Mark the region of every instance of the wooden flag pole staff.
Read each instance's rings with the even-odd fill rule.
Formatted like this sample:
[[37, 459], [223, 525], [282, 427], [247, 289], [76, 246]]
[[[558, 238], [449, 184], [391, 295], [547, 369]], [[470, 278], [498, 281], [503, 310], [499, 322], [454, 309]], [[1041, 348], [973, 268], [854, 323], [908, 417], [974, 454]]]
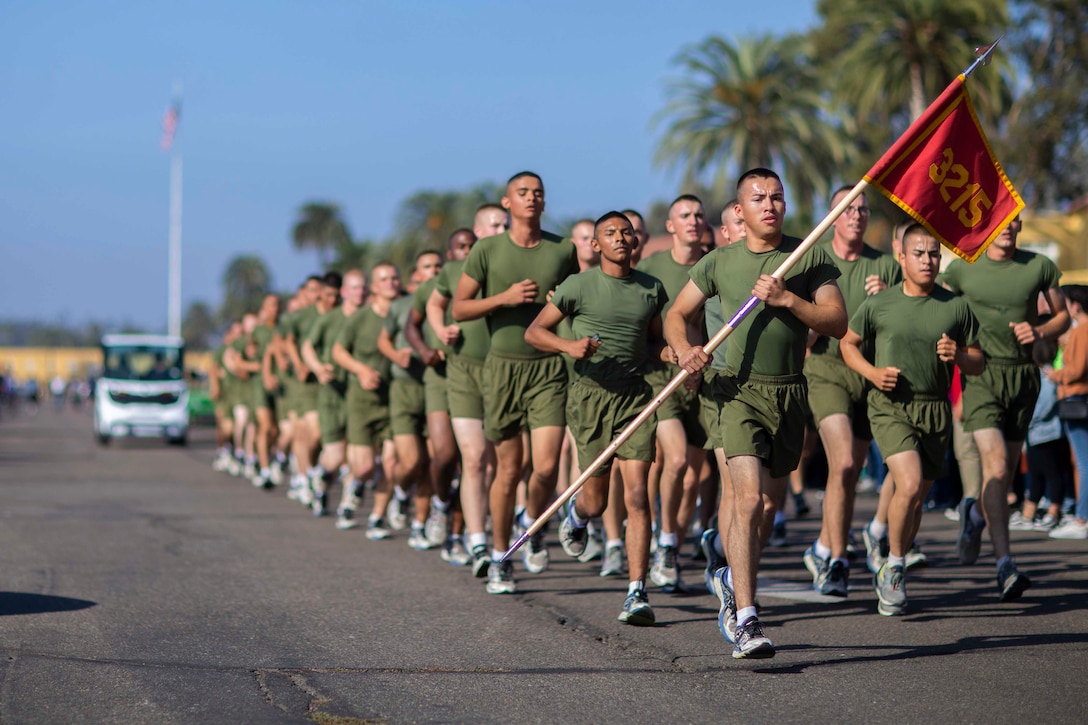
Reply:
[[[533, 535], [538, 532], [559, 509], [576, 494], [589, 478], [591, 473], [610, 460], [621, 445], [627, 441], [639, 427], [643, 425], [663, 403], [688, 377], [688, 373], [682, 369], [653, 399], [647, 406], [585, 470], [518, 538], [503, 555], [501, 560], [506, 561]], [[825, 233], [850, 204], [862, 194], [869, 185], [867, 181], [862, 180], [837, 204], [773, 273], [773, 278], [782, 279], [800, 259]], [[729, 321], [702, 347], [707, 354], [713, 353], [760, 302], [754, 294]], [[992, 43], [976, 50], [978, 57], [963, 73], [966, 78], [977, 66], [987, 64], [992, 52], [1001, 38]], [[913, 124], [904, 135], [909, 134], [915, 128]]]

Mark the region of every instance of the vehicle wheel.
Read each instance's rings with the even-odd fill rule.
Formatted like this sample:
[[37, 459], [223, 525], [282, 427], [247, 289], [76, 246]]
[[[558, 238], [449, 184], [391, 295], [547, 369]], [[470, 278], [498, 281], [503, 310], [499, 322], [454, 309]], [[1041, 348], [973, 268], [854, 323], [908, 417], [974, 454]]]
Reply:
[[108, 446], [111, 440], [111, 438], [108, 434], [98, 433], [95, 435], [100, 446]]
[[181, 436], [168, 438], [168, 443], [173, 446], [180, 446], [182, 447], [187, 446], [188, 440], [186, 435]]

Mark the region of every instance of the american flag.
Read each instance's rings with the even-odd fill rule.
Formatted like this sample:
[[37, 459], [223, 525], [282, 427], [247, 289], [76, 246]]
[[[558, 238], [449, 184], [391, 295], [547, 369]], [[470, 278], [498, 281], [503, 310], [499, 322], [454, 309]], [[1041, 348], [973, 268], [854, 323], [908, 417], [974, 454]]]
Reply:
[[175, 101], [167, 110], [164, 115], [162, 123], [163, 134], [161, 141], [161, 146], [164, 151], [169, 151], [172, 147], [178, 124], [180, 115], [180, 101]]

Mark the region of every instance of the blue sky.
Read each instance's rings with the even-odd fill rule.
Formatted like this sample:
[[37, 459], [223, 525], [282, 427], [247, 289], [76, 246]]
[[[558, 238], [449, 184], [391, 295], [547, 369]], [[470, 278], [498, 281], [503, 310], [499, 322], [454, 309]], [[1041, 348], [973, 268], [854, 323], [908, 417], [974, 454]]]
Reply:
[[184, 84], [184, 103], [178, 141], [184, 160], [183, 307], [196, 299], [219, 304], [222, 270], [235, 254], [258, 254], [267, 261], [277, 289], [288, 289], [317, 268], [316, 255], [293, 252], [289, 236], [299, 206], [312, 199], [339, 202], [356, 237], [389, 235], [398, 203], [417, 190], [465, 188], [484, 181], [500, 181], [522, 167], [537, 170], [547, 183], [549, 212], [558, 217], [649, 203], [678, 193], [676, 176], [653, 166], [653, 153], [662, 132], [651, 121], [665, 103], [667, 81], [679, 72], [673, 61], [680, 49], [715, 33], [729, 37], [806, 29], [816, 22], [813, 0], [763, 2], [605, 2], [393, 1], [131, 2], [64, 2], [3, 0], [0, 14], [0, 319], [119, 323], [126, 321], [154, 330], [165, 329], [170, 158], [159, 149], [162, 118], [176, 80]]

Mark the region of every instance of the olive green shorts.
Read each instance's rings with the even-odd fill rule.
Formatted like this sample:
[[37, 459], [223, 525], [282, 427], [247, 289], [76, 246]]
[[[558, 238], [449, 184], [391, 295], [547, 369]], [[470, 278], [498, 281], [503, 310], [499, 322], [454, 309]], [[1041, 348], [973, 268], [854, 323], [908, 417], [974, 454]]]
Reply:
[[313, 382], [298, 382], [295, 392], [296, 410], [299, 417], [318, 410], [318, 395], [321, 385], [315, 381]]
[[707, 434], [703, 449], [709, 451], [724, 447], [720, 434], [718, 419], [719, 419], [719, 406], [713, 398], [711, 393], [716, 377], [722, 373], [721, 371], [708, 367], [703, 370], [703, 379], [700, 391], [699, 398], [701, 411], [702, 425]]
[[881, 391], [873, 389], [868, 395], [869, 413], [873, 434], [882, 456], [886, 459], [896, 454], [910, 451], [917, 452], [921, 460], [922, 478], [931, 482], [946, 474], [946, 461], [952, 434], [951, 404], [948, 400], [929, 397], [917, 397], [906, 402], [894, 401]]
[[836, 414], [844, 414], [849, 417], [854, 437], [860, 440], [871, 440], [872, 434], [869, 423], [867, 395], [870, 385], [862, 376], [848, 367], [840, 358], [829, 355], [811, 355], [805, 359], [804, 372], [808, 385], [811, 414], [817, 428], [823, 419]]
[[423, 383], [415, 380], [404, 378], [393, 378], [390, 387], [390, 402], [389, 406], [392, 435], [412, 435], [422, 437], [426, 431], [425, 388]]
[[443, 362], [436, 366], [427, 368], [423, 377], [425, 389], [425, 410], [428, 415], [435, 412], [449, 413], [448, 390], [448, 383], [446, 371], [446, 363]]
[[543, 427], [566, 425], [565, 409], [566, 405], [567, 379], [566, 369], [560, 354], [542, 358], [520, 359], [504, 357], [491, 352], [484, 364], [485, 433], [488, 439], [495, 442], [506, 440], [520, 433], [526, 427], [530, 430]]
[[451, 418], [464, 418], [478, 420], [484, 420], [484, 401], [483, 396], [484, 362], [460, 356], [451, 356], [447, 362], [447, 393], [448, 405]]
[[963, 384], [962, 404], [964, 429], [968, 432], [990, 428], [998, 428], [1006, 441], [1024, 441], [1040, 390], [1039, 368], [1032, 363], [1020, 364], [1007, 364], [988, 359], [986, 367], [980, 376], [962, 376]]
[[274, 421], [275, 419], [277, 392], [270, 392], [264, 386], [259, 374], [257, 377], [251, 379], [251, 385], [246, 403], [252, 412], [261, 409], [267, 409], [271, 411]]
[[365, 390], [360, 387], [357, 380], [353, 379], [349, 384], [346, 397], [347, 417], [347, 442], [349, 446], [356, 445], [378, 448], [385, 440], [390, 440], [389, 419], [389, 391], [387, 383], [383, 382], [382, 387], [375, 391]]
[[282, 397], [278, 409], [281, 419], [287, 418], [289, 413], [297, 413], [297, 389], [300, 384], [293, 375], [284, 376], [282, 388]]
[[[652, 388], [643, 380], [636, 380], [629, 385], [617, 388], [606, 388], [587, 378], [577, 378], [568, 390], [566, 406], [567, 423], [576, 443], [579, 464], [584, 470], [609, 446], [618, 435], [653, 399]], [[653, 461], [655, 451], [656, 419], [652, 418], [634, 431], [630, 438], [617, 448], [616, 456], [627, 460]], [[612, 465], [610, 460], [593, 471], [593, 475], [599, 475], [608, 471]]]
[[318, 398], [318, 416], [322, 444], [329, 444], [345, 442], [347, 432], [347, 408], [345, 383], [335, 381], [320, 388]]
[[[691, 391], [682, 384], [668, 397], [656, 411], [657, 420], [661, 421], [679, 419], [683, 425], [688, 445], [703, 448], [708, 439], [708, 430], [705, 425], [700, 393]], [[651, 386], [655, 396], [681, 371], [677, 365], [667, 364], [665, 366], [654, 369], [645, 376], [647, 381]]]
[[809, 413], [807, 398], [807, 385], [803, 375], [779, 376], [750, 375], [743, 382], [724, 372], [716, 376], [710, 386], [711, 396], [718, 407], [718, 431], [727, 457], [750, 455], [760, 458], [768, 469], [771, 477], [778, 478], [786, 476], [796, 468], [800, 460]]

